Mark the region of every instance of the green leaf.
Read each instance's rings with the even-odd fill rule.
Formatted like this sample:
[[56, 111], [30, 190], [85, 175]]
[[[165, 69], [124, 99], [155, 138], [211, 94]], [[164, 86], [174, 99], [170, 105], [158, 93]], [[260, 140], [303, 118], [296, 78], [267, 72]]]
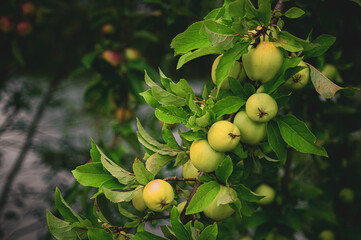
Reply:
[[293, 7], [291, 8], [285, 12], [285, 16], [289, 18], [298, 18], [305, 14], [305, 13], [302, 9], [295, 7]]
[[210, 12], [204, 17], [205, 21], [207, 19], [216, 20], [222, 16], [223, 16], [225, 11], [224, 7], [220, 8], [218, 8], [214, 9]]
[[290, 37], [286, 35], [280, 35], [275, 41], [275, 46], [277, 47], [281, 47], [288, 51], [293, 52], [298, 52], [303, 50], [303, 46], [293, 38]]
[[198, 116], [201, 116], [202, 115], [202, 111], [201, 107], [196, 104], [193, 98], [189, 98], [188, 107], [189, 105], [189, 107], [192, 111], [192, 112]]
[[214, 108], [213, 106], [213, 111], [216, 113], [217, 117], [224, 116], [222, 115], [234, 113], [238, 111], [246, 102], [245, 100], [239, 97], [235, 96], [228, 96], [224, 98], [223, 98], [215, 103]]
[[321, 72], [311, 65], [307, 63], [310, 69], [310, 77], [316, 91], [322, 96], [326, 98], [332, 98], [336, 93], [337, 92], [341, 90], [345, 90], [346, 89], [339, 86], [334, 83], [321, 73]]
[[134, 220], [139, 218], [139, 217], [126, 210], [126, 209], [121, 206], [121, 203], [119, 203], [117, 204], [119, 213], [128, 218]]
[[139, 135], [141, 135], [143, 139], [149, 143], [150, 144], [157, 148], [162, 149], [167, 147], [163, 144], [154, 139], [150, 134], [148, 134], [141, 124], [138, 118], [137, 119], [137, 127]]
[[241, 210], [241, 214], [245, 216], [252, 216], [252, 215], [259, 206], [259, 204], [253, 202], [249, 202], [241, 199], [241, 206], [242, 206]]
[[275, 152], [282, 165], [286, 162], [287, 156], [287, 146], [285, 142], [282, 137], [277, 124], [273, 121], [269, 121], [267, 125], [267, 132], [268, 142], [273, 151]]
[[[155, 175], [166, 165], [171, 161], [175, 158], [174, 157], [162, 155], [155, 153], [156, 154], [152, 154], [146, 161], [146, 169]], [[178, 153], [177, 157], [179, 155]]]
[[78, 235], [75, 229], [72, 229], [70, 222], [67, 222], [60, 219], [54, 216], [50, 211], [46, 210], [47, 214], [47, 225], [50, 233], [55, 239], [60, 240], [78, 240]]
[[91, 240], [113, 240], [113, 238], [112, 234], [102, 229], [92, 228], [88, 228], [88, 239]]
[[87, 54], [82, 58], [81, 62], [82, 60], [82, 63], [86, 69], [91, 69], [92, 64], [94, 60], [96, 57], [96, 56], [95, 52], [91, 52]]
[[133, 238], [130, 239], [135, 240], [168, 240], [166, 239], [161, 237], [153, 234], [149, 232], [145, 231], [140, 231], [135, 234]]
[[206, 207], [210, 205], [217, 195], [220, 189], [220, 185], [216, 182], [215, 181], [211, 181], [203, 184], [198, 188], [189, 205], [187, 209], [186, 208], [186, 213], [187, 215], [197, 213], [203, 211]]
[[80, 184], [84, 186], [94, 187], [98, 187], [102, 186], [102, 184], [115, 178], [106, 172], [105, 172], [101, 163], [97, 162], [93, 162], [95, 163], [89, 163], [79, 166], [74, 170], [72, 172], [73, 175]]
[[233, 166], [232, 159], [227, 155], [225, 159], [222, 162], [217, 168], [215, 171], [217, 178], [224, 183], [227, 183], [227, 181], [230, 175], [232, 174], [233, 170]]
[[147, 90], [141, 93], [138, 94], [141, 95], [147, 103], [149, 105], [154, 108], [157, 108], [161, 106], [159, 102], [154, 98], [152, 94], [152, 90], [150, 89]]
[[208, 112], [207, 111], [204, 115], [195, 119], [196, 125], [200, 127], [200, 128], [204, 128], [211, 124], [211, 122], [210, 113]]
[[91, 141], [91, 148], [90, 152], [91, 158], [93, 161], [94, 162], [100, 162], [101, 155], [96, 145], [93, 141], [94, 140], [90, 139]]
[[157, 100], [160, 104], [168, 106], [173, 106], [180, 107], [185, 105], [186, 103], [185, 98], [180, 97], [167, 91], [157, 86], [151, 88], [153, 97]]
[[165, 144], [163, 148], [159, 148], [152, 145], [143, 138], [139, 132], [137, 132], [138, 137], [138, 141], [143, 145], [146, 150], [148, 149], [148, 150], [152, 151], [152, 155], [154, 153], [158, 153], [162, 155], [175, 156], [179, 153], [179, 150], [175, 151], [169, 149]]
[[104, 193], [107, 199], [114, 203], [124, 202], [128, 202], [131, 201], [136, 194], [142, 187], [137, 188], [131, 191], [125, 192], [113, 191], [108, 189], [104, 187], [102, 187]]
[[230, 89], [234, 95], [235, 95], [242, 98], [242, 99], [247, 100], [248, 97], [245, 91], [240, 82], [235, 79], [231, 77], [229, 77], [229, 83]]
[[122, 168], [118, 165], [112, 161], [101, 151], [99, 147], [97, 147], [101, 155], [101, 162], [105, 169], [110, 172], [110, 173], [113, 177], [117, 178], [120, 183], [125, 185], [129, 185], [135, 183], [136, 179], [134, 175], [134, 174], [131, 173]]
[[137, 158], [135, 158], [133, 165], [133, 171], [138, 182], [139, 183], [143, 185], [147, 185], [148, 183], [154, 179], [154, 175], [146, 169], [143, 163]]
[[165, 123], [164, 123], [162, 127], [162, 137], [163, 139], [166, 143], [169, 148], [177, 149], [181, 149], [181, 148], [178, 144], [169, 126]]
[[202, 22], [197, 22], [193, 24], [185, 31], [179, 34], [172, 40], [171, 44], [171, 48], [173, 48], [175, 52], [175, 55], [186, 53], [192, 50], [211, 46], [211, 44], [208, 39], [207, 34], [203, 31], [200, 30], [203, 28], [203, 22], [201, 21]]
[[14, 56], [17, 61], [21, 66], [25, 66], [25, 62], [20, 49], [18, 42], [15, 40], [13, 41], [12, 42], [12, 51]]
[[336, 37], [329, 35], [323, 34], [325, 35], [321, 35], [311, 42], [314, 44], [320, 45], [319, 46], [308, 51], [305, 51], [305, 59], [308, 58], [313, 57], [317, 57], [322, 55], [327, 51], [329, 47], [333, 45], [336, 40]]
[[221, 53], [219, 49], [218, 48], [213, 46], [208, 46], [210, 47], [201, 48], [192, 52], [189, 52], [181, 56], [178, 61], [176, 70], [177, 69], [180, 69], [184, 64], [192, 60], [200, 57], [203, 56], [211, 54], [219, 54]]
[[184, 225], [180, 222], [179, 217], [179, 213], [176, 207], [174, 205], [171, 211], [171, 213], [170, 222], [173, 230], [177, 238], [177, 240], [190, 240], [191, 238], [190, 233], [185, 229]]
[[207, 29], [213, 32], [214, 33], [225, 36], [231, 36], [235, 34], [234, 30], [227, 26], [218, 22], [211, 20], [204, 20], [203, 23]]
[[245, 1], [243, 0], [237, 0], [235, 1], [230, 3], [229, 6], [229, 13], [231, 17], [236, 18], [234, 17], [244, 18], [245, 14], [246, 14], [245, 9]]
[[182, 108], [178, 108], [173, 106], [164, 106], [166, 107], [161, 107], [155, 111], [155, 116], [161, 121], [168, 124], [182, 123], [186, 124], [188, 120], [188, 115]]
[[173, 231], [170, 226], [166, 225], [161, 225], [160, 227], [163, 234], [163, 235], [169, 239], [173, 239], [171, 238], [175, 237], [175, 233]]
[[250, 202], [258, 202], [261, 198], [262, 200], [263, 196], [261, 196], [253, 192], [248, 188], [242, 184], [238, 185], [237, 186], [235, 189], [237, 192], [238, 196], [241, 200], [243, 205], [243, 200]]
[[266, 26], [269, 25], [271, 18], [272, 12], [270, 0], [258, 0], [258, 7], [259, 7], [257, 12], [258, 18], [261, 22], [262, 24]]
[[172, 91], [173, 92], [178, 96], [186, 99], [188, 95], [189, 96], [193, 97], [195, 95], [193, 91], [193, 90], [185, 79], [181, 79], [177, 82], [179, 83], [174, 84], [173, 81], [170, 85], [170, 87]]
[[199, 240], [216, 240], [217, 238], [218, 232], [218, 228], [217, 223], [213, 223], [213, 225], [210, 225], [205, 228], [202, 232], [198, 239]]
[[77, 213], [73, 211], [63, 198], [59, 189], [57, 188], [56, 187], [55, 196], [55, 204], [58, 210], [64, 219], [65, 221], [73, 223], [76, 222], [82, 222], [83, 220]]
[[186, 163], [189, 159], [189, 156], [184, 152], [182, 152], [178, 154], [176, 158], [176, 160], [174, 164], [175, 167], [181, 166]]
[[151, 88], [155, 87], [159, 87], [158, 86], [150, 77], [147, 72], [147, 70], [143, 70], [145, 71], [145, 75], [144, 79], [146, 84]]
[[282, 136], [286, 143], [300, 152], [314, 154], [327, 157], [327, 153], [323, 147], [316, 145], [316, 138], [310, 131], [307, 127], [306, 124], [299, 120], [293, 115], [286, 115], [284, 116], [278, 116], [276, 119]]
[[202, 131], [198, 131], [194, 132], [191, 130], [186, 132], [181, 132], [179, 133], [182, 137], [188, 141], [193, 142], [195, 140], [201, 139], [205, 139], [205, 137], [206, 137], [204, 132]]

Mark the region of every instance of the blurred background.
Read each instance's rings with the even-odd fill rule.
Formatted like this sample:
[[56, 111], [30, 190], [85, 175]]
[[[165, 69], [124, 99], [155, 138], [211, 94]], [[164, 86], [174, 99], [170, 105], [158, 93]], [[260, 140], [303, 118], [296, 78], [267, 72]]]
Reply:
[[[86, 215], [93, 206], [89, 198], [92, 189], [81, 186], [74, 179], [70, 171], [90, 160], [90, 137], [117, 163], [127, 168], [132, 164], [134, 157], [142, 157], [144, 152], [136, 137], [134, 120], [137, 116], [150, 134], [161, 140], [161, 124], [139, 94], [146, 89], [143, 78], [145, 69], [154, 79], [158, 79], [158, 68], [175, 81], [185, 77], [197, 90], [204, 84], [211, 84], [210, 76], [211, 64], [216, 56], [203, 57], [188, 64], [176, 71], [177, 58], [170, 47], [171, 40], [193, 23], [201, 20], [210, 10], [223, 5], [221, 0], [35, 0], [30, 1], [4, 0], [0, 2], [0, 239], [51, 239], [46, 226], [46, 208], [56, 213], [53, 202], [55, 187], [59, 187], [66, 201], [79, 212]], [[361, 177], [361, 96], [345, 97], [338, 95], [329, 100], [321, 99], [310, 84], [304, 91], [294, 93], [292, 100], [285, 108], [307, 123], [329, 154], [329, 159], [292, 153], [290, 185], [289, 206], [303, 206], [302, 211], [295, 208], [294, 214], [306, 221], [276, 226], [271, 226], [286, 232], [293, 231], [301, 239], [317, 239], [320, 232], [326, 229], [334, 232], [339, 239], [361, 239], [360, 223]], [[303, 17], [295, 20], [286, 19], [284, 29], [303, 39], [313, 39], [322, 34], [336, 35], [336, 42], [323, 57], [308, 60], [333, 81], [342, 86], [360, 87], [361, 65], [361, 24], [361, 12], [360, 1], [312, 0], [285, 1], [285, 10], [296, 5], [307, 11]], [[253, 219], [228, 219], [220, 228], [221, 239], [238, 239], [251, 229], [259, 228], [260, 223]], [[281, 184], [278, 177], [268, 175], [256, 176], [276, 187]], [[306, 198], [299, 194], [298, 189], [303, 189]]]

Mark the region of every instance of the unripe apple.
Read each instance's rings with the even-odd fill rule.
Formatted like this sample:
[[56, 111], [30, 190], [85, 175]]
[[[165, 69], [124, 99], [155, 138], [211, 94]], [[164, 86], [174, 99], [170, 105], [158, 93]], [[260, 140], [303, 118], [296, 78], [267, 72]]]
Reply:
[[296, 90], [301, 89], [308, 83], [310, 76], [309, 68], [305, 62], [301, 61], [298, 65], [299, 66], [303, 66], [307, 67], [303, 69], [302, 70], [295, 74], [289, 79], [284, 83], [284, 86], [290, 89]]
[[13, 25], [11, 21], [10, 18], [6, 17], [0, 17], [0, 30], [4, 32], [9, 32], [11, 29], [12, 31]]
[[107, 50], [103, 52], [102, 56], [104, 60], [105, 60], [113, 66], [115, 66], [119, 65], [120, 61], [120, 55], [114, 51], [110, 50]]
[[104, 24], [101, 28], [101, 33], [107, 35], [111, 35], [115, 33], [115, 28], [113, 24], [107, 23], [108, 24]]
[[[221, 88], [221, 89], [228, 90], [229, 88], [229, 77], [231, 77], [241, 82], [245, 80], [246, 77], [244, 69], [242, 67], [242, 63], [236, 61], [235, 60], [230, 69], [229, 74], [223, 82]], [[224, 54], [220, 55], [213, 61], [211, 72], [211, 77], [214, 84], [216, 84], [216, 69], [219, 63], [220, 59], [223, 55]]]
[[275, 100], [269, 95], [265, 93], [255, 93], [248, 98], [245, 106], [248, 117], [252, 120], [256, 122], [262, 123], [270, 121], [270, 120], [276, 116], [278, 110], [278, 106]]
[[330, 230], [325, 230], [321, 232], [319, 236], [319, 239], [322, 240], [334, 240], [335, 238], [335, 237], [334, 233]]
[[275, 193], [276, 194], [274, 189], [268, 185], [264, 184], [262, 184], [256, 188], [255, 193], [259, 194], [257, 195], [265, 196], [265, 197], [259, 200], [259, 204], [266, 205], [270, 204], [274, 201], [275, 197]]
[[208, 132], [208, 141], [211, 147], [215, 150], [221, 152], [225, 152], [233, 150], [236, 147], [240, 140], [240, 131], [237, 126], [230, 122], [224, 120], [216, 122], [212, 125]]
[[166, 209], [173, 202], [174, 198], [174, 192], [172, 187], [169, 183], [165, 181], [160, 179], [155, 179], [157, 180], [153, 180], [146, 185], [143, 192], [143, 198], [146, 205], [149, 209], [153, 211], [160, 212]]
[[283, 63], [283, 57], [281, 51], [275, 46], [273, 42], [261, 41], [255, 49], [251, 44], [247, 53], [242, 56], [243, 66], [247, 75], [251, 80], [256, 81], [260, 81], [264, 83], [269, 81], [273, 79], [273, 78], [277, 73], [281, 67]]
[[233, 123], [237, 126], [240, 131], [240, 142], [250, 145], [255, 145], [257, 144], [265, 138], [267, 133], [267, 123], [258, 123], [251, 120], [247, 115], [245, 111], [239, 111], [235, 116]]
[[177, 209], [180, 215], [183, 210], [187, 202], [188, 201], [184, 201], [180, 203], [179, 203], [176, 208], [177, 208]]
[[[226, 194], [230, 194], [228, 192], [228, 188], [224, 186], [220, 185], [220, 191], [210, 205], [203, 210], [203, 212], [205, 216], [216, 221], [221, 221], [231, 216], [234, 212], [234, 210], [228, 205], [230, 204], [222, 204], [218, 205], [218, 200]], [[230, 191], [234, 192], [236, 190], [230, 189]]]
[[143, 188], [139, 190], [138, 190], [136, 194], [133, 198], [132, 201], [132, 203], [135, 209], [141, 212], [143, 212], [147, 207], [145, 203], [143, 198], [143, 194], [144, 188]]
[[36, 11], [36, 8], [34, 4], [30, 2], [26, 2], [22, 4], [21, 5], [21, 10], [24, 16], [29, 15], [34, 15]]
[[19, 22], [16, 27], [16, 29], [17, 33], [21, 36], [25, 36], [30, 34], [31, 33], [33, 29], [32, 24], [28, 21], [24, 20], [26, 21]]
[[338, 83], [342, 83], [343, 81], [343, 80], [335, 65], [331, 64], [325, 64], [325, 65], [321, 72], [323, 75], [332, 81], [334, 81]]
[[353, 202], [354, 198], [354, 192], [349, 188], [344, 188], [340, 191], [339, 196], [343, 202], [348, 203], [349, 203]]
[[[182, 170], [182, 174], [184, 178], [197, 178], [200, 172], [199, 171], [192, 163], [193, 162], [189, 161], [188, 162], [184, 164]], [[185, 181], [189, 184], [192, 185], [194, 185], [195, 182], [193, 181]]]
[[140, 54], [138, 50], [133, 48], [126, 48], [125, 51], [125, 56], [128, 61], [136, 60], [140, 58]]
[[192, 143], [192, 144], [190, 148], [190, 159], [195, 168], [202, 172], [210, 172], [214, 171], [223, 160], [225, 156], [226, 155], [222, 152], [218, 152], [213, 149], [207, 141], [208, 140], [197, 140]]

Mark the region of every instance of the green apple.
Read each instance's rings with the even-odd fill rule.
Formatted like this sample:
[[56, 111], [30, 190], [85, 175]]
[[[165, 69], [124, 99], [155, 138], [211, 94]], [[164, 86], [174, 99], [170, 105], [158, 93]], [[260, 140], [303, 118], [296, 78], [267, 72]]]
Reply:
[[214, 171], [223, 160], [225, 156], [226, 155], [222, 152], [218, 152], [213, 149], [207, 141], [208, 140], [197, 140], [192, 143], [192, 144], [190, 148], [190, 159], [195, 168], [202, 172], [210, 172]]
[[[197, 178], [200, 172], [199, 171], [192, 163], [193, 162], [189, 161], [188, 162], [184, 164], [182, 170], [182, 174], [184, 178]], [[189, 184], [192, 185], [194, 185], [195, 182], [193, 181], [185, 181]]]
[[245, 111], [240, 111], [235, 115], [233, 123], [237, 126], [240, 131], [240, 142], [250, 145], [255, 145], [257, 144], [265, 138], [267, 133], [267, 123], [260, 123], [252, 121], [247, 115]]
[[306, 63], [302, 61], [297, 65], [299, 66], [303, 66], [307, 67], [303, 69], [302, 70], [295, 74], [283, 84], [287, 88], [295, 90], [302, 89], [308, 83], [310, 76], [310, 72], [308, 67]]
[[335, 238], [335, 237], [334, 233], [330, 230], [326, 230], [322, 231], [319, 235], [319, 239], [324, 240], [334, 240]]
[[157, 180], [153, 180], [146, 185], [143, 192], [143, 198], [146, 205], [149, 209], [153, 211], [160, 212], [164, 210], [169, 207], [169, 205], [173, 202], [174, 198], [174, 192], [172, 187], [169, 183], [165, 181], [160, 179], [155, 179]]
[[354, 198], [354, 192], [349, 188], [344, 188], [339, 192], [339, 196], [343, 202], [348, 203], [349, 203], [353, 202]]
[[[207, 217], [216, 221], [221, 221], [231, 216], [234, 212], [234, 210], [228, 205], [230, 204], [219, 204], [217, 203], [219, 199], [223, 198], [226, 194], [229, 194], [228, 189], [227, 187], [221, 185], [220, 187], [220, 191], [210, 205], [206, 207], [203, 211], [206, 217]], [[230, 191], [234, 192], [233, 194], [237, 195], [234, 189], [230, 189]]]
[[135, 196], [133, 197], [132, 202], [133, 205], [135, 209], [141, 212], [145, 210], [147, 207], [145, 203], [143, 198], [143, 194], [144, 188], [143, 188], [139, 190], [138, 190]]
[[246, 74], [251, 80], [256, 81], [260, 81], [264, 83], [272, 80], [277, 73], [281, 67], [283, 63], [283, 56], [281, 51], [275, 46], [274, 42], [261, 41], [255, 48], [251, 44], [247, 53], [242, 56], [243, 67], [244, 67]]
[[125, 51], [125, 56], [128, 61], [136, 60], [140, 58], [140, 54], [138, 50], [133, 48], [126, 48]]
[[266, 205], [270, 204], [274, 201], [275, 197], [275, 191], [273, 188], [266, 184], [262, 184], [256, 188], [255, 193], [259, 194], [257, 195], [265, 196], [265, 197], [259, 200], [259, 204]]
[[179, 213], [180, 214], [181, 214], [187, 202], [188, 201], [184, 201], [180, 203], [179, 203], [176, 208], [177, 208], [177, 209]]
[[207, 134], [207, 138], [210, 145], [214, 150], [221, 152], [225, 152], [233, 150], [238, 144], [240, 140], [240, 131], [236, 125], [230, 122], [223, 120], [222, 120], [213, 124], [210, 128]]
[[[241, 82], [245, 80], [246, 77], [244, 69], [242, 67], [242, 63], [239, 62], [235, 60], [231, 67], [229, 73], [227, 77], [223, 82], [221, 88], [221, 89], [228, 90], [229, 88], [229, 81], [228, 77], [231, 77]], [[214, 61], [212, 65], [211, 73], [211, 77], [214, 84], [216, 84], [216, 76], [215, 78], [216, 73], [216, 69], [223, 54], [221, 55], [219, 55]]]
[[276, 116], [278, 110], [278, 106], [275, 100], [269, 95], [265, 93], [255, 93], [248, 98], [245, 106], [248, 117], [252, 120], [256, 122], [262, 123], [270, 121], [270, 120]]

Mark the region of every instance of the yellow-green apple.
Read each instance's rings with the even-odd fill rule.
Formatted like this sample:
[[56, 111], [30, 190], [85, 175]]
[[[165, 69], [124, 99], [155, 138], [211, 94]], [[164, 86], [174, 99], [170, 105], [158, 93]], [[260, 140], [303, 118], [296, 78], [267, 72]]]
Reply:
[[295, 90], [302, 89], [308, 83], [310, 76], [309, 68], [305, 62], [301, 61], [298, 65], [298, 66], [302, 66], [306, 67], [295, 74], [289, 79], [284, 83], [284, 86], [289, 89]]
[[267, 133], [267, 123], [259, 123], [251, 120], [247, 115], [245, 111], [240, 111], [235, 115], [233, 123], [237, 126], [240, 131], [240, 142], [250, 145], [255, 145], [257, 144], [265, 138]]
[[262, 123], [270, 121], [270, 120], [276, 116], [278, 110], [278, 106], [275, 100], [269, 95], [265, 93], [255, 93], [248, 98], [245, 106], [248, 117], [252, 120], [256, 122]]
[[136, 195], [133, 197], [132, 202], [133, 205], [135, 209], [141, 212], [144, 211], [147, 207], [145, 203], [143, 198], [143, 194], [144, 188], [141, 188], [141, 189], [137, 191]]
[[214, 150], [221, 152], [225, 152], [233, 150], [236, 147], [240, 140], [240, 131], [237, 126], [230, 122], [228, 121], [222, 120], [213, 124], [210, 128], [207, 134], [207, 138], [210, 145]]
[[107, 50], [103, 52], [102, 56], [104, 60], [105, 60], [113, 66], [117, 66], [120, 62], [120, 55], [114, 51], [110, 50]]
[[335, 65], [331, 64], [325, 64], [325, 65], [321, 72], [323, 75], [329, 79], [338, 83], [342, 83], [343, 81], [341, 76]]
[[[182, 174], [184, 178], [197, 178], [200, 172], [192, 163], [193, 162], [189, 161], [185, 163], [182, 168]], [[188, 184], [193, 185], [194, 185], [195, 182], [193, 181], [186, 181]]]
[[17, 33], [21, 36], [25, 36], [30, 34], [31, 33], [33, 29], [32, 25], [29, 21], [25, 20], [26, 21], [19, 22], [16, 27], [16, 29]]
[[229, 193], [232, 192], [231, 196], [235, 194], [236, 197], [237, 195], [234, 189], [230, 188], [228, 191], [228, 188], [222, 185], [220, 187], [220, 191], [210, 205], [206, 207], [203, 211], [206, 217], [207, 217], [216, 221], [221, 221], [231, 216], [234, 212], [234, 210], [228, 205], [230, 204], [218, 204], [218, 200], [222, 198], [227, 194], [231, 194]]
[[225, 156], [226, 155], [222, 152], [215, 151], [206, 140], [195, 140], [192, 144], [190, 148], [190, 160], [194, 167], [198, 169], [199, 171], [204, 172], [210, 172], [214, 171], [223, 160]]
[[[223, 80], [221, 87], [221, 89], [228, 90], [229, 88], [229, 77], [231, 77], [241, 82], [245, 80], [246, 77], [244, 69], [242, 67], [242, 63], [238, 62], [239, 61], [234, 61], [231, 66], [228, 76]], [[212, 65], [211, 72], [211, 77], [214, 84], [216, 84], [216, 69], [223, 54], [221, 55], [219, 55], [214, 61]]]
[[174, 191], [172, 187], [169, 183], [165, 181], [160, 179], [155, 179], [157, 180], [153, 180], [146, 185], [143, 192], [143, 198], [146, 205], [149, 209], [153, 211], [160, 212], [164, 210], [169, 207], [169, 205], [173, 202], [174, 198]]
[[126, 48], [125, 51], [125, 56], [128, 61], [136, 60], [140, 58], [140, 54], [138, 50], [133, 48]]
[[322, 231], [319, 235], [319, 239], [322, 240], [333, 240], [335, 239], [335, 235], [334, 235], [333, 231], [329, 230], [326, 230]]
[[104, 24], [101, 28], [101, 33], [107, 35], [111, 35], [115, 33], [115, 28], [113, 24], [107, 23], [108, 24]]
[[274, 200], [275, 198], [275, 194], [276, 194], [274, 189], [273, 188], [266, 184], [262, 184], [256, 188], [255, 193], [257, 193], [257, 194], [265, 197], [259, 200], [259, 202], [260, 204], [265, 205], [271, 204]]
[[344, 188], [339, 192], [339, 196], [343, 202], [348, 203], [349, 203], [353, 202], [354, 198], [354, 192], [349, 188]]
[[251, 44], [247, 53], [242, 56], [243, 67], [244, 67], [246, 74], [251, 80], [256, 81], [260, 81], [264, 83], [272, 80], [277, 73], [281, 67], [283, 63], [283, 56], [281, 51], [275, 46], [274, 42], [261, 41], [255, 48]]

